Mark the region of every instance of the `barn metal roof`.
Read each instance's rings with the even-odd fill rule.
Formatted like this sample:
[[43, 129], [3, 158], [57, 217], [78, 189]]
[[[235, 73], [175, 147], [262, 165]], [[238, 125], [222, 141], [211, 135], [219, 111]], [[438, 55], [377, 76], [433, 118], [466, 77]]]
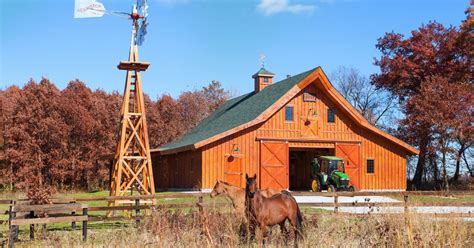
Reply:
[[296, 85], [317, 69], [318, 67], [288, 78], [268, 86], [257, 93], [253, 92], [228, 100], [214, 112], [197, 126], [181, 138], [175, 141], [161, 147], [156, 151], [167, 151], [190, 146], [249, 122], [255, 119], [283, 96]]

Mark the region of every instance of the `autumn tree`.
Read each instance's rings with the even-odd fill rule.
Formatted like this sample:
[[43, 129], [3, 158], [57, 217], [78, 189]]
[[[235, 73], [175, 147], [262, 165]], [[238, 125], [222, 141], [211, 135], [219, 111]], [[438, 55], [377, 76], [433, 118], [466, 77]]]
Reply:
[[[12, 188], [23, 188], [33, 197], [41, 197], [51, 190], [50, 186], [60, 189], [82, 189], [93, 190], [107, 187], [109, 183], [110, 166], [118, 136], [122, 96], [116, 92], [108, 93], [101, 90], [93, 91], [79, 80], [72, 80], [65, 89], [60, 90], [47, 79], [43, 79], [38, 83], [32, 80], [22, 88], [12, 86], [0, 92], [0, 110], [2, 114], [0, 136], [0, 186]], [[162, 95], [155, 102], [145, 95], [145, 99], [150, 145], [154, 148], [177, 139], [207, 116], [228, 98], [228, 94], [217, 81], [199, 90], [183, 92], [176, 100], [169, 95]], [[42, 185], [41, 189], [29, 190], [32, 186], [36, 186]]]
[[467, 95], [473, 95], [472, 80], [472, 60], [469, 56], [472, 40], [460, 38], [462, 33], [457, 27], [447, 27], [435, 22], [431, 22], [411, 32], [411, 37], [405, 38], [402, 34], [391, 32], [379, 39], [376, 46], [382, 54], [380, 58], [375, 60], [375, 65], [380, 66], [380, 73], [374, 74], [371, 78], [377, 87], [387, 90], [399, 98], [405, 116], [401, 122], [400, 134], [412, 144], [417, 146], [420, 151], [413, 180], [414, 186], [419, 187], [427, 160], [429, 154], [441, 149], [441, 153], [449, 152], [444, 148], [451, 134], [463, 132], [452, 118], [464, 121], [469, 119], [469, 111], [456, 111], [443, 108], [447, 106], [463, 106], [472, 112], [472, 103], [462, 104]]

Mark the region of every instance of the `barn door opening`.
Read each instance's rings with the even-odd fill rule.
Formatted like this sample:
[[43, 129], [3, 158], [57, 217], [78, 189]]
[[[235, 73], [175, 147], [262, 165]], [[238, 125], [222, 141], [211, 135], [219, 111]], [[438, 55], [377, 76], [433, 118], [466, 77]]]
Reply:
[[230, 184], [238, 187], [242, 187], [242, 177], [243, 173], [241, 159], [240, 157], [232, 156], [232, 155], [227, 157], [226, 162], [224, 168], [224, 181]]
[[260, 185], [262, 189], [270, 188], [279, 189], [288, 189], [289, 185], [289, 148], [287, 142], [263, 142], [262, 140], [260, 147]]
[[358, 191], [360, 188], [360, 144], [336, 144], [336, 156], [340, 157], [344, 159], [344, 165], [346, 173], [350, 179], [350, 184], [355, 186]]
[[323, 156], [334, 155], [334, 149], [326, 148], [290, 148], [289, 154], [290, 178], [290, 190], [311, 190], [311, 183], [312, 179], [311, 175], [312, 173], [311, 162], [316, 158]]

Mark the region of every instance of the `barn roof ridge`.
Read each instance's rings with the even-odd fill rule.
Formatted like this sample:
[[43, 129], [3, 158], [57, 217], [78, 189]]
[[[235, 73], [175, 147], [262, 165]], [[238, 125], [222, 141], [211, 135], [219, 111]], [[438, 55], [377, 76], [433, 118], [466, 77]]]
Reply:
[[169, 143], [156, 149], [152, 149], [152, 151], [165, 151], [177, 149], [183, 147], [188, 147], [219, 134], [225, 132], [255, 119], [283, 96], [291, 89], [319, 67], [312, 69], [291, 77], [285, 79], [268, 86], [260, 92], [251, 92], [228, 100], [215, 111], [187, 133], [176, 141]]
[[254, 126], [266, 120], [285, 104], [301, 90], [318, 78], [321, 80], [322, 85], [335, 102], [340, 105], [358, 124], [374, 133], [392, 141], [413, 154], [418, 154], [418, 150], [399, 139], [381, 130], [368, 122], [334, 87], [325, 74], [321, 67], [316, 67], [268, 86], [259, 92], [251, 92], [234, 98], [227, 101], [209, 116], [202, 121], [194, 128], [179, 139], [156, 149], [152, 149], [152, 152], [173, 153], [192, 149], [196, 149], [237, 132]]

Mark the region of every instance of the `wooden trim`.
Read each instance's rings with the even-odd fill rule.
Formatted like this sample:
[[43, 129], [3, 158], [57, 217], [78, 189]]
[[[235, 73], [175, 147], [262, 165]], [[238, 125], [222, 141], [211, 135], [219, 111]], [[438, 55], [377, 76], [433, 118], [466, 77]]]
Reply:
[[291, 142], [310, 143], [354, 143], [361, 144], [362, 142], [363, 141], [351, 140], [336, 140], [320, 139], [300, 138], [285, 138], [265, 137], [257, 137], [256, 140], [259, 141], [282, 141]]
[[[357, 121], [355, 122], [368, 130], [389, 140], [402, 147], [407, 151], [413, 155], [417, 155], [420, 151], [399, 139], [381, 130], [371, 124], [350, 104], [334, 87], [330, 82], [325, 74], [321, 68], [319, 68], [315, 71], [319, 75], [319, 79], [321, 79], [321, 84], [328, 94], [338, 105], [342, 107], [342, 110], [346, 112], [351, 117]], [[302, 81], [297, 85], [302, 89], [306, 87], [309, 83]]]
[[156, 152], [160, 154], [161, 155], [167, 155], [182, 152], [190, 150], [194, 150], [196, 149], [195, 145], [187, 145], [189, 146], [185, 146], [172, 149], [163, 151], [162, 152], [159, 148], [153, 149], [150, 150], [150, 153], [154, 153]]

